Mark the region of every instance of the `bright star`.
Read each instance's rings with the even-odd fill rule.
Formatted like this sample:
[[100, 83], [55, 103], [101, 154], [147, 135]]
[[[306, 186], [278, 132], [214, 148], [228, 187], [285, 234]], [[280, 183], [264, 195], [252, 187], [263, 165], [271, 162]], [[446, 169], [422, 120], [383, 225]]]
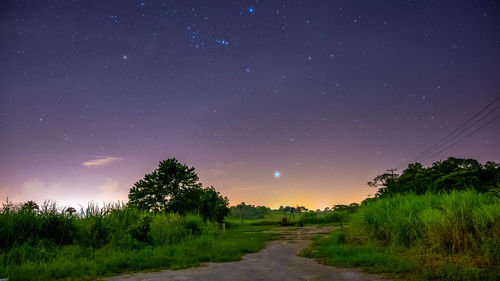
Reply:
[[251, 15], [254, 11], [254, 7], [253, 9], [252, 7], [248, 9], [248, 11]]
[[127, 60], [128, 57], [125, 55], [123, 57], [124, 60]]
[[274, 173], [274, 177], [277, 178], [281, 177], [280, 176], [280, 172], [278, 171], [277, 171]]
[[219, 39], [214, 40], [219, 44], [223, 46], [228, 46], [229, 44], [229, 42], [225, 40]]

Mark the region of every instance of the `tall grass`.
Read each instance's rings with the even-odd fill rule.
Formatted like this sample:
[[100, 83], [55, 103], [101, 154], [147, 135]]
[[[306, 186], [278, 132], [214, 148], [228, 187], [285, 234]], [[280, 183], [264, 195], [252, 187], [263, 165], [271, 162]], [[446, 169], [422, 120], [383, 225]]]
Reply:
[[10, 204], [0, 209], [0, 278], [7, 277], [11, 280], [52, 280], [62, 278], [92, 278], [126, 271], [159, 268], [182, 268], [208, 261], [220, 261], [235, 260], [241, 257], [244, 253], [257, 251], [263, 247], [266, 240], [270, 239], [270, 234], [246, 228], [237, 224], [223, 233], [216, 224], [203, 221], [202, 217], [196, 214], [189, 214], [185, 216], [169, 213], [153, 214], [126, 207], [122, 204], [107, 204], [101, 207], [93, 202], [76, 213], [56, 208], [54, 203], [50, 202], [37, 209]]
[[[348, 230], [344, 232], [345, 238], [343, 242], [315, 244], [321, 254], [315, 256], [327, 260], [347, 261], [335, 251], [346, 246], [352, 250], [359, 249], [376, 248], [380, 251], [395, 256], [401, 261], [393, 264], [408, 263], [414, 265], [406, 268], [413, 273], [417, 272], [426, 278], [461, 279], [468, 279], [494, 275], [500, 273], [500, 199], [486, 194], [482, 194], [472, 190], [454, 191], [449, 193], [417, 195], [413, 194], [401, 194], [388, 198], [377, 200], [359, 208], [358, 212], [353, 217]], [[371, 258], [367, 255], [365, 261], [357, 260], [358, 264], [370, 267]], [[330, 251], [323, 251], [329, 247]]]
[[363, 242], [370, 239], [380, 241], [387, 245], [407, 247], [418, 247], [436, 252], [447, 254], [453, 254], [469, 252], [484, 256], [490, 264], [500, 261], [500, 251], [497, 251], [500, 246], [500, 204], [499, 199], [471, 190], [465, 191], [454, 191], [444, 194], [427, 194], [419, 196], [414, 194], [398, 195], [389, 198], [376, 201], [369, 205], [360, 209], [351, 222], [350, 237], [351, 241]]

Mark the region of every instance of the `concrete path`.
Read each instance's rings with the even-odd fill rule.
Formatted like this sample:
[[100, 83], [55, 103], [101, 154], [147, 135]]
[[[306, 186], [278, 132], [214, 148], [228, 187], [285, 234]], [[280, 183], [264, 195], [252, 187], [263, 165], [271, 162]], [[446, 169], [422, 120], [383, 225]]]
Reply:
[[221, 263], [207, 263], [202, 267], [179, 270], [165, 270], [157, 272], [138, 273], [108, 278], [109, 281], [135, 281], [183, 280], [216, 281], [239, 281], [278, 280], [388, 280], [382, 276], [363, 273], [355, 269], [343, 269], [319, 264], [312, 259], [305, 258], [296, 256], [302, 249], [310, 245], [312, 236], [324, 235], [331, 231], [331, 227], [285, 227], [275, 229], [281, 239], [269, 242], [266, 248], [257, 253], [247, 254], [240, 261]]

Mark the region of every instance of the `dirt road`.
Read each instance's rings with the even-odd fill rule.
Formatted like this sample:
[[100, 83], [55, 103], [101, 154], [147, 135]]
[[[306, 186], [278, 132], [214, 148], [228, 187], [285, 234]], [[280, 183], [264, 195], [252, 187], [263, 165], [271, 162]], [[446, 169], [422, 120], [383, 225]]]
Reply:
[[267, 247], [259, 252], [245, 255], [240, 262], [207, 263], [202, 267], [179, 270], [165, 270], [157, 272], [138, 273], [108, 278], [109, 281], [131, 281], [146, 280], [150, 281], [169, 280], [229, 281], [283, 280], [387, 280], [380, 276], [363, 273], [357, 270], [337, 268], [318, 264], [314, 260], [297, 256], [300, 250], [308, 246], [312, 237], [328, 233], [332, 229], [328, 227], [319, 228], [315, 227], [288, 227], [275, 229], [281, 239], [270, 242]]

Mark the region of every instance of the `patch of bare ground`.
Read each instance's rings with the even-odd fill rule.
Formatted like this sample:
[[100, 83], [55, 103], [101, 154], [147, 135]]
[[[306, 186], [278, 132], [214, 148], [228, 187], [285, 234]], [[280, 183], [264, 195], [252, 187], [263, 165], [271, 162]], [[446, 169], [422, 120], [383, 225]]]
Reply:
[[355, 269], [346, 269], [323, 265], [318, 263], [312, 259], [297, 256], [302, 249], [310, 245], [311, 239], [319, 235], [327, 235], [333, 228], [328, 226], [322, 227], [309, 226], [307, 227], [281, 227], [271, 230], [278, 234], [278, 239], [268, 243], [267, 247], [258, 253], [246, 254], [241, 261], [221, 263], [206, 263], [201, 267], [178, 270], [164, 270], [156, 272], [136, 273], [108, 278], [109, 281], [137, 281], [182, 280], [227, 281], [240, 280], [244, 281], [271, 280], [351, 280], [388, 280], [380, 275], [367, 274]]

